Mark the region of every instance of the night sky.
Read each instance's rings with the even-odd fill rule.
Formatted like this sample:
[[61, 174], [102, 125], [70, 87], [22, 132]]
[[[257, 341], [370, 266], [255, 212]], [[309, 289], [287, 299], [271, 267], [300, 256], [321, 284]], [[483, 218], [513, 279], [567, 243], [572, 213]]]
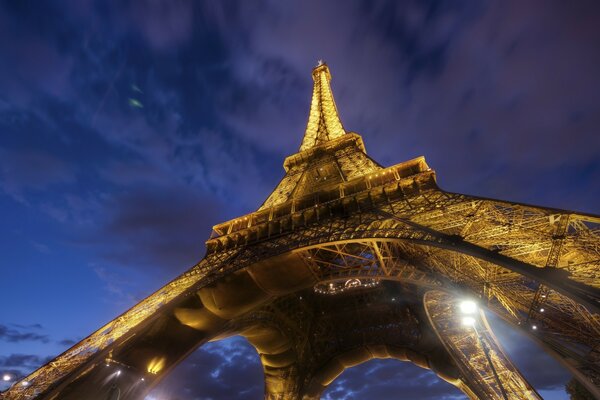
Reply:
[[[0, 371], [24, 375], [74, 344], [200, 260], [212, 225], [257, 209], [283, 175], [282, 159], [298, 150], [306, 124], [312, 87], [311, 68], [323, 58], [331, 69], [333, 90], [345, 129], [361, 133], [370, 156], [387, 166], [422, 155], [438, 173], [438, 182], [445, 190], [593, 213], [600, 213], [600, 2], [596, 1], [350, 1], [105, 1], [14, 1], [0, 2]], [[240, 337], [208, 345], [192, 354], [147, 399], [260, 399], [263, 393], [262, 372], [256, 352]], [[327, 399], [457, 399], [463, 395], [430, 372], [407, 363], [387, 360], [367, 362], [342, 374], [323, 396]], [[519, 334], [496, 322], [499, 337], [531, 383], [548, 399], [565, 399], [564, 385], [571, 376]]]

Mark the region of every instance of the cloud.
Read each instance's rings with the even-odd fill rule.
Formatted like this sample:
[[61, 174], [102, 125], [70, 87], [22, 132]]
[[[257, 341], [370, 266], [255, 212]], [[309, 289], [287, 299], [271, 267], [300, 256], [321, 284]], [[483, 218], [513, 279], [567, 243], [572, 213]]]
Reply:
[[[199, 399], [203, 400], [229, 398], [251, 399], [263, 397], [263, 374], [259, 358], [254, 349], [246, 340], [240, 337], [235, 337], [221, 341], [207, 344], [184, 360], [150, 395], [159, 397]], [[440, 379], [432, 372], [407, 363], [403, 363], [396, 360], [373, 360], [347, 370], [323, 393], [323, 399], [351, 399], [374, 398], [385, 400], [397, 398], [400, 389], [406, 398], [430, 399], [463, 399], [464, 395], [457, 389]]]
[[[3, 374], [8, 374], [19, 379], [27, 375], [34, 370], [44, 364], [50, 361], [53, 357], [42, 357], [38, 355], [32, 354], [13, 353], [6, 356], [0, 356], [0, 369]], [[0, 382], [0, 390], [6, 390], [11, 383]]]
[[[6, 59], [10, 59], [11, 63], [3, 63], [0, 67], [0, 87], [2, 91], [0, 99], [8, 102], [26, 105], [33, 101], [35, 94], [40, 92], [49, 95], [63, 97], [69, 90], [69, 77], [72, 66], [72, 60], [63, 56], [58, 50], [42, 38], [20, 31], [20, 42], [10, 41], [8, 37], [13, 37], [14, 33], [9, 33], [4, 29], [0, 29], [0, 45], [0, 51]], [[0, 14], [0, 26], [6, 27], [14, 25], [14, 21], [9, 22]], [[5, 107], [0, 106], [0, 110]]]
[[132, 20], [139, 31], [151, 46], [159, 51], [172, 50], [190, 39], [193, 29], [193, 16], [194, 12], [193, 7], [193, 1], [185, 0], [168, 1], [164, 0], [152, 1], [143, 0], [132, 2], [131, 11]]
[[26, 354], [12, 354], [8, 356], [0, 356], [0, 366], [7, 368], [35, 368], [42, 364], [44, 361], [42, 358], [36, 355]]
[[[451, 190], [596, 212], [600, 175], [600, 149], [596, 145], [600, 88], [596, 74], [600, 66], [598, 4], [550, 3], [538, 8], [522, 2], [352, 2], [343, 5], [310, 1], [284, 4], [275, 1], [211, 3], [135, 1], [109, 7], [95, 1], [67, 1], [33, 7], [25, 1], [0, 5], [0, 55], [11, 62], [0, 65], [0, 189], [11, 198], [38, 208], [64, 229], [56, 238], [85, 256], [94, 275], [113, 298], [128, 302], [199, 259], [212, 224], [250, 211], [261, 203], [282, 174], [282, 157], [297, 151], [306, 122], [311, 92], [310, 68], [322, 57], [332, 68], [334, 93], [345, 128], [362, 133], [371, 156], [387, 166], [423, 154], [437, 171], [441, 186]], [[262, 376], [256, 355], [237, 340], [206, 346], [181, 365], [185, 380], [173, 375], [173, 389], [190, 388], [180, 397], [207, 396], [211, 398], [261, 397]], [[390, 361], [374, 361], [349, 370], [333, 384], [329, 396], [374, 397], [403, 389], [419, 398], [411, 381], [425, 387], [432, 396], [454, 396], [453, 388], [424, 371]], [[523, 370], [533, 370], [532, 382], [546, 389], [565, 377], [535, 367], [546, 360], [534, 356], [523, 358]], [[3, 340], [31, 335], [29, 340], [48, 340], [33, 328], [4, 326]], [[204, 365], [215, 375], [196, 386], [194, 371]], [[52, 242], [52, 261], [64, 261]], [[128, 98], [137, 98], [144, 109], [129, 106]], [[32, 245], [43, 252], [46, 242], [35, 240]], [[516, 344], [518, 354], [531, 354]]]
[[6, 325], [0, 324], [0, 339], [8, 342], [15, 343], [26, 341], [38, 341], [46, 344], [49, 340], [47, 336], [34, 331], [41, 329], [41, 326], [37, 325], [25, 326], [19, 325], [15, 325], [18, 329], [13, 328]]
[[125, 265], [136, 266], [145, 268], [149, 265], [173, 270], [191, 266], [202, 257], [203, 243], [207, 238], [213, 224], [217, 223], [222, 212], [220, 206], [212, 199], [187, 186], [174, 184], [165, 186], [138, 188], [132, 188], [111, 198], [104, 206], [104, 221], [92, 235], [104, 258]]
[[252, 346], [244, 339], [240, 337], [234, 337], [214, 343], [208, 343], [191, 355], [181, 364], [152, 392], [151, 396], [158, 396], [167, 395], [171, 398], [179, 398], [199, 400], [233, 399], [256, 399], [264, 397], [263, 379], [263, 374], [258, 355]]
[[[217, 25], [223, 38], [231, 48], [233, 84], [224, 86], [220, 92], [221, 118], [239, 135], [270, 151], [285, 149], [289, 153], [297, 147], [306, 119], [311, 81], [307, 72], [317, 58], [325, 58], [332, 69], [334, 91], [345, 127], [362, 133], [373, 156], [387, 165], [424, 154], [437, 171], [443, 186], [453, 190], [504, 198], [509, 189], [515, 200], [593, 211], [599, 187], [589, 188], [593, 194], [573, 197], [568, 184], [587, 185], [582, 171], [598, 170], [597, 161], [600, 155], [598, 147], [582, 145], [594, 142], [600, 121], [594, 107], [600, 99], [600, 88], [594, 74], [600, 64], [595, 45], [600, 39], [594, 23], [600, 13], [600, 7], [591, 3], [579, 6], [553, 5], [543, 9], [518, 2], [491, 2], [475, 6], [470, 2], [443, 3], [407, 2], [367, 7], [354, 3], [342, 7], [316, 2], [303, 2], [297, 5], [270, 4], [266, 8], [242, 2], [237, 12], [230, 13], [235, 23]], [[562, 186], [560, 192], [554, 187], [558, 175]]]
[[57, 342], [57, 344], [58, 344], [65, 347], [70, 347], [76, 343], [78, 343], [74, 340], [70, 339], [64, 339]]
[[433, 372], [418, 367], [412, 364], [395, 360], [388, 359], [384, 360], [374, 360], [346, 370], [327, 388], [322, 397], [326, 400], [338, 399], [343, 400], [371, 398], [382, 399], [398, 399], [398, 393], [402, 392], [402, 397], [414, 399], [441, 399], [448, 400], [466, 398], [459, 390], [436, 376]]
[[10, 150], [0, 148], [0, 184], [3, 191], [18, 201], [25, 202], [25, 192], [38, 192], [49, 189], [54, 186], [75, 182], [76, 176], [73, 168], [69, 163], [42, 150], [35, 150], [31, 149], [21, 150], [12, 149]]

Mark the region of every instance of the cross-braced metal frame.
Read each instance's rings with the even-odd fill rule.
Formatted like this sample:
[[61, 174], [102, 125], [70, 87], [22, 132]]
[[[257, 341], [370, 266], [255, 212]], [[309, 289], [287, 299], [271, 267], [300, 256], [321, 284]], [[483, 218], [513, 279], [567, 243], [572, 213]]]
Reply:
[[[315, 83], [308, 126], [300, 152], [285, 159], [286, 175], [257, 212], [214, 226], [205, 258], [191, 269], [21, 381], [2, 396], [7, 399], [46, 398], [50, 399], [105, 398], [111, 385], [119, 384], [123, 398], [140, 399], [181, 360], [203, 343], [238, 333], [246, 338], [259, 352], [265, 373], [265, 396], [270, 399], [315, 398], [345, 369], [373, 358], [396, 358], [429, 368], [472, 398], [493, 399], [540, 398], [506, 356], [482, 313], [474, 330], [461, 326], [456, 304], [463, 297], [476, 298], [480, 305], [531, 337], [562, 362], [593, 393], [600, 398], [600, 217], [448, 192], [438, 189], [433, 172], [422, 157], [384, 169], [367, 156], [360, 136], [343, 130], [329, 86], [330, 75], [326, 65], [320, 65], [312, 72]], [[114, 367], [122, 371], [116, 379]]]

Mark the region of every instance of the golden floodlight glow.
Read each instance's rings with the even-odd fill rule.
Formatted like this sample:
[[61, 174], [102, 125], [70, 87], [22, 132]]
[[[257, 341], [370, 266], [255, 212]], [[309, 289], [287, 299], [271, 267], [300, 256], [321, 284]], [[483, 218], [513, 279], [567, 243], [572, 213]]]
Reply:
[[[184, 356], [199, 344], [196, 340], [219, 341], [227, 333], [243, 335], [261, 355], [265, 381], [265, 398], [307, 398], [334, 382], [343, 369], [377, 357], [395, 356], [428, 366], [472, 398], [490, 398], [540, 400], [540, 396], [514, 366], [485, 320], [486, 304], [511, 326], [522, 325], [546, 347], [566, 358], [577, 378], [600, 400], [595, 371], [588, 365], [600, 331], [598, 281], [599, 217], [444, 191], [437, 186], [435, 173], [422, 156], [385, 169], [367, 154], [361, 136], [343, 128], [332, 96], [328, 67], [322, 63], [313, 71], [314, 84], [310, 112], [301, 149], [284, 160], [285, 176], [257, 211], [216, 225], [206, 245], [206, 255], [196, 265], [9, 389], [0, 395], [5, 400], [58, 397], [63, 388], [82, 399], [97, 393], [101, 383], [118, 396], [132, 397], [150, 388], [172, 369], [165, 354]], [[20, 378], [6, 370], [0, 371], [3, 388]], [[568, 264], [569, 274], [558, 277], [551, 272]], [[407, 343], [404, 350], [392, 350], [397, 342]], [[94, 370], [106, 354], [105, 367]], [[164, 395], [149, 395], [148, 399], [158, 400]], [[390, 282], [376, 289], [378, 282]]]
[[156, 357], [152, 359], [148, 365], [148, 367], [147, 371], [152, 374], [156, 374], [162, 370], [165, 365], [165, 361], [166, 361], [164, 357]]

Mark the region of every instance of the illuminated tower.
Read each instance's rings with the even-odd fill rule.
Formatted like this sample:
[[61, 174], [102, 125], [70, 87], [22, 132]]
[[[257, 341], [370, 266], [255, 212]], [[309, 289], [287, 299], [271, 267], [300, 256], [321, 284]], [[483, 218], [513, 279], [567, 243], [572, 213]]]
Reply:
[[532, 337], [565, 364], [572, 373], [600, 398], [600, 365], [600, 217], [448, 192], [437, 187], [435, 174], [422, 157], [384, 168], [367, 155], [361, 136], [343, 128], [331, 93], [329, 68], [322, 63], [312, 71], [314, 86], [308, 122], [300, 150], [284, 160], [285, 176], [257, 211], [215, 226], [208, 242], [206, 257], [194, 267], [27, 377], [5, 394], [5, 399], [105, 399], [117, 386], [122, 399], [140, 399], [191, 352], [208, 341], [240, 334], [257, 349], [264, 369], [266, 399], [316, 399], [343, 370], [374, 358], [394, 358], [427, 367], [474, 399], [535, 399], [539, 396], [510, 362], [487, 324], [483, 311], [491, 312]]

